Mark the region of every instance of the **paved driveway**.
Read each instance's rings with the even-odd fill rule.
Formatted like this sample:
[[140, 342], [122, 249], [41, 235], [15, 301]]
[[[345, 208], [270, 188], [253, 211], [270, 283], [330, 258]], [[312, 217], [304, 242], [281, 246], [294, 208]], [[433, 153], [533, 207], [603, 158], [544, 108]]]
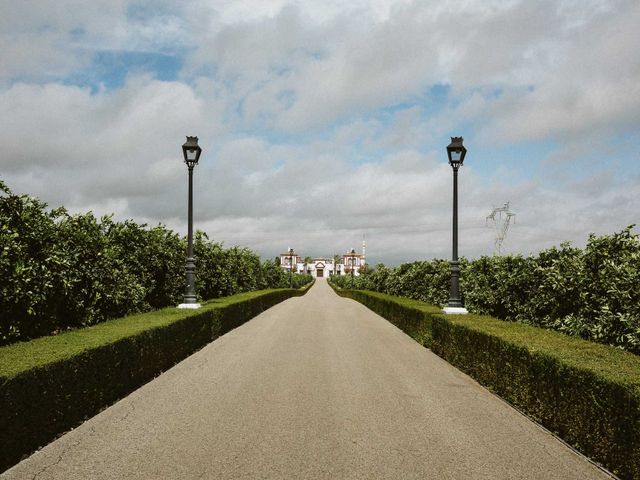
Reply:
[[211, 344], [2, 475], [6, 479], [398, 479], [588, 479], [611, 478], [467, 377], [359, 303], [338, 297], [321, 278], [307, 295], [283, 302]]

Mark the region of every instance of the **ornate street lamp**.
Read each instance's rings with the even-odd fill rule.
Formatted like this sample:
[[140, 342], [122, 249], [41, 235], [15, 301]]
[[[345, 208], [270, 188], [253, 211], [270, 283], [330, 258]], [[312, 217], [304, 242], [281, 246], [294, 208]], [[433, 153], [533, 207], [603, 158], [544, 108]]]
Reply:
[[202, 151], [198, 144], [198, 137], [186, 136], [187, 140], [182, 146], [184, 160], [188, 168], [188, 244], [186, 266], [186, 285], [183, 303], [178, 306], [178, 308], [189, 308], [193, 309], [201, 307], [196, 301], [195, 284], [195, 260], [193, 256], [193, 168], [198, 162]]
[[355, 249], [352, 248], [350, 252], [351, 266], [351, 277], [352, 277], [351, 282], [351, 286], [353, 289], [354, 285], [354, 280], [355, 260]]
[[293, 260], [293, 256], [294, 250], [291, 248], [289, 248], [290, 261], [290, 265], [289, 272], [290, 273], [289, 278], [289, 288], [292, 288], [292, 280]]
[[463, 145], [463, 137], [451, 137], [451, 142], [447, 147], [447, 151], [449, 162], [453, 170], [453, 236], [452, 261], [450, 262], [451, 278], [451, 283], [450, 298], [447, 306], [442, 310], [448, 314], [467, 314], [468, 312], [464, 306], [460, 296], [459, 282], [460, 272], [458, 257], [458, 193], [457, 184], [458, 170], [463, 164], [464, 159], [466, 155], [466, 149]]

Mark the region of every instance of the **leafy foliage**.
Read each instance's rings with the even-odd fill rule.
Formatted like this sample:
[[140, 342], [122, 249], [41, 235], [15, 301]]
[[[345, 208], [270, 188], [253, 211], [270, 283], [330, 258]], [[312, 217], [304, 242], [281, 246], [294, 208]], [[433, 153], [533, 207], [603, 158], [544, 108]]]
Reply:
[[[520, 255], [485, 257], [470, 261], [461, 258], [461, 289], [465, 305], [470, 312], [490, 315], [503, 320], [514, 321], [556, 330], [586, 339], [623, 348], [640, 355], [640, 240], [638, 235], [632, 233], [632, 225], [618, 233], [602, 236], [591, 235], [584, 249], [576, 248], [567, 243], [545, 250], [534, 256], [524, 257]], [[409, 263], [392, 269], [379, 264], [375, 270], [355, 279], [353, 288], [369, 290], [410, 298], [441, 306], [446, 305], [449, 294], [449, 265], [444, 259]], [[332, 282], [343, 288], [351, 288], [351, 277], [333, 277]]]
[[[149, 228], [129, 220], [117, 222], [108, 216], [98, 219], [91, 213], [71, 215], [63, 208], [48, 210], [46, 203], [27, 195], [16, 195], [0, 180], [0, 332], [0, 345], [51, 334], [68, 329], [93, 325], [108, 319], [178, 304], [183, 297], [186, 239], [162, 225]], [[204, 232], [195, 232], [194, 251], [197, 262], [196, 293], [200, 299], [216, 298], [259, 289], [289, 287], [289, 277], [285, 271], [270, 261], [261, 263], [259, 257], [248, 249], [236, 247], [225, 249], [222, 244], [210, 241]], [[294, 275], [293, 286], [297, 288], [311, 281], [310, 276]]]

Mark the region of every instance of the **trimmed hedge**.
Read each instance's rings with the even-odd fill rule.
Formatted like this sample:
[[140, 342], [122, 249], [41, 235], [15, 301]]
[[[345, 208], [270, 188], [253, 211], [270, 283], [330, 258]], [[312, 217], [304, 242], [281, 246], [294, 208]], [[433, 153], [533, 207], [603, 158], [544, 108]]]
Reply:
[[134, 390], [213, 340], [287, 298], [303, 295], [310, 288], [311, 284], [300, 289], [266, 290], [246, 293], [205, 302], [199, 310], [183, 310], [171, 308], [109, 321], [95, 326], [0, 348], [0, 471], [4, 471], [30, 453]]
[[531, 326], [478, 315], [444, 315], [439, 308], [416, 301], [368, 291], [343, 290], [336, 287], [337, 294], [359, 301], [394, 324], [453, 365], [465, 372], [583, 453], [624, 479], [640, 478], [640, 358], [622, 350]]

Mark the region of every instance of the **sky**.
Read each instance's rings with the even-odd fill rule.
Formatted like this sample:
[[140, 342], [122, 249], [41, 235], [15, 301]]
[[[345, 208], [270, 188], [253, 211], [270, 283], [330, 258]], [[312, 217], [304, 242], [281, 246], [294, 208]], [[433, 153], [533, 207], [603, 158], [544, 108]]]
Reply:
[[445, 150], [452, 136], [462, 136], [468, 153], [459, 174], [459, 255], [471, 258], [493, 254], [495, 233], [486, 215], [507, 202], [516, 215], [503, 244], [502, 253], [533, 254], [567, 240], [583, 247], [590, 233], [610, 234], [640, 221], [640, 3], [636, 0], [468, 0], [464, 1], [358, 0], [110, 0], [0, 1], [0, 178], [16, 193], [27, 193], [77, 213], [90, 211], [186, 232], [187, 170], [180, 151], [186, 135], [198, 135], [203, 152], [194, 174], [194, 226], [227, 246], [242, 245], [269, 259], [291, 247], [304, 256], [330, 256], [367, 244], [367, 262], [393, 265], [413, 260], [451, 257], [452, 172]]

